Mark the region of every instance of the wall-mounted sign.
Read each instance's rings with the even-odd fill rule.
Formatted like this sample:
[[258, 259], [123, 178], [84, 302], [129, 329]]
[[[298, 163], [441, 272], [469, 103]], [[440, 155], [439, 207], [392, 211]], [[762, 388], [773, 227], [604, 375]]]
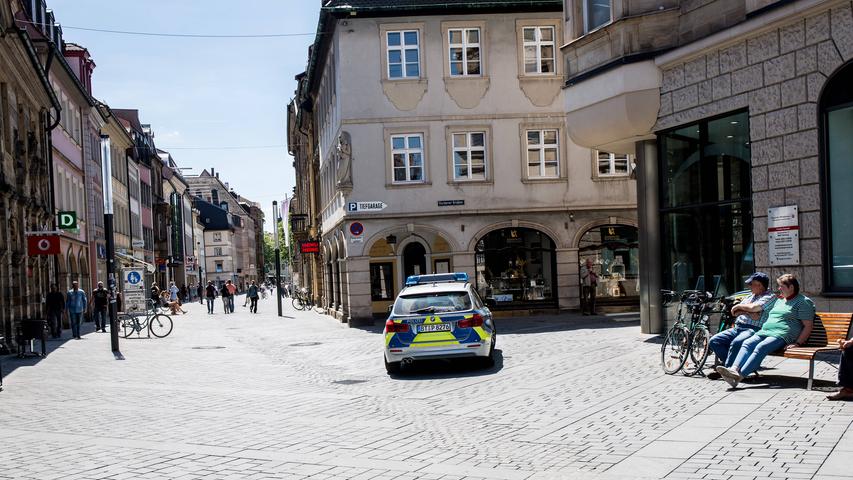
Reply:
[[358, 236], [360, 237], [350, 237], [350, 243], [355, 244], [359, 244], [364, 242], [364, 237]]
[[438, 207], [451, 206], [461, 206], [465, 205], [465, 200], [441, 200], [437, 202]]
[[383, 202], [379, 201], [371, 201], [367, 202], [349, 202], [347, 208], [347, 212], [370, 212], [381, 211], [385, 209], [388, 205]]
[[100, 259], [106, 259], [107, 255], [107, 250], [105, 245], [100, 243], [96, 244], [97, 250], [97, 257]]
[[60, 254], [60, 237], [57, 235], [27, 235], [28, 255], [32, 256], [56, 255]]
[[794, 265], [800, 265], [799, 236], [798, 209], [796, 205], [768, 208], [768, 250], [769, 262], [771, 266]]
[[300, 241], [300, 252], [304, 254], [314, 254], [319, 253], [320, 249], [320, 243], [317, 241]]
[[362, 223], [358, 222], [354, 222], [350, 225], [349, 229], [351, 234], [355, 237], [357, 237], [361, 236], [364, 232], [364, 227]]
[[144, 240], [133, 240], [132, 243], [132, 247], [135, 248], [142, 248], [146, 245], [145, 244]]
[[63, 230], [74, 230], [78, 228], [78, 222], [77, 215], [75, 211], [62, 211], [58, 213], [58, 227]]

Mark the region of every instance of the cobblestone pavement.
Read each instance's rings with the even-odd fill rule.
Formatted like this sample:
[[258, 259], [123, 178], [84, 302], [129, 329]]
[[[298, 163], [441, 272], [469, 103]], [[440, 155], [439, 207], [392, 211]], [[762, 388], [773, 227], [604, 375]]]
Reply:
[[[388, 378], [381, 363], [381, 329], [349, 329], [315, 312], [295, 312], [285, 304], [285, 318], [276, 318], [273, 299], [261, 300], [261, 314], [252, 315], [239, 305], [236, 315], [208, 315], [198, 303], [187, 307], [191, 314], [175, 317], [175, 331], [168, 338], [122, 340], [123, 361], [114, 361], [106, 334], [89, 333], [80, 341], [50, 342], [51, 354], [40, 360], [3, 359], [5, 392], [0, 393], [0, 479], [271, 479], [275, 478], [350, 479], [536, 479], [579, 478], [836, 479], [853, 477], [853, 404], [826, 402], [824, 392], [804, 390], [807, 362], [775, 359], [766, 361], [762, 380], [731, 392], [723, 382], [661, 374], [656, 337], [639, 334], [638, 322], [629, 317], [597, 318], [570, 316], [499, 320], [498, 363], [492, 370], [480, 370], [469, 364], [432, 363], [415, 367], [399, 378]], [[834, 370], [820, 367], [818, 387], [831, 388]]]

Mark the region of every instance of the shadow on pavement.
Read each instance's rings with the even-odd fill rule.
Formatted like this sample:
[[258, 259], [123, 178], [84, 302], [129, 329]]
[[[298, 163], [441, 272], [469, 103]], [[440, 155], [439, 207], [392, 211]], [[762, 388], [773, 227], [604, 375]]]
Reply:
[[504, 361], [502, 349], [495, 349], [494, 354], [494, 366], [487, 368], [483, 368], [481, 363], [476, 358], [466, 358], [442, 360], [431, 360], [417, 361], [410, 365], [404, 366], [401, 373], [390, 377], [397, 380], [439, 380], [451, 378], [466, 378], [493, 375], [503, 369]]
[[[7, 381], [7, 377], [18, 368], [35, 366], [46, 358], [45, 357], [27, 354], [24, 358], [19, 358], [16, 352], [11, 354], [0, 356], [0, 374], [2, 374], [2, 381], [4, 389], [10, 387]], [[63, 348], [66, 343], [74, 340], [71, 336], [71, 330], [66, 328], [63, 332], [63, 337], [59, 339], [48, 338], [46, 344], [47, 354], [48, 356], [56, 350]], [[94, 328], [94, 323], [90, 322], [81, 324], [81, 331], [82, 341], [86, 340], [89, 334], [96, 335]], [[36, 352], [40, 352], [40, 340], [33, 341]], [[28, 345], [27, 352], [30, 351]]]
[[[545, 315], [526, 317], [499, 317], [494, 319], [499, 334], [529, 334], [549, 332], [569, 331], [585, 329], [623, 328], [640, 326], [639, 314], [611, 316], [584, 316], [574, 313], [564, 313], [555, 315]], [[376, 321], [373, 325], [351, 327], [369, 333], [382, 334], [384, 327], [384, 319]], [[658, 343], [663, 341], [658, 339]]]

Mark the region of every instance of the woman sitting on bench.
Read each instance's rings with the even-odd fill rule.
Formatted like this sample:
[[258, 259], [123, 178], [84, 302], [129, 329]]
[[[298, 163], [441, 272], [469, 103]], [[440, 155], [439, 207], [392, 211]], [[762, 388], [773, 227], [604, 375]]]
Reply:
[[802, 346], [808, 339], [812, 331], [815, 313], [815, 306], [812, 300], [800, 293], [800, 284], [793, 274], [784, 274], [777, 279], [780, 294], [761, 329], [744, 341], [739, 350], [732, 367], [719, 366], [715, 369], [731, 387], [735, 388], [739, 382], [759, 368], [763, 359], [769, 354], [784, 348], [788, 349]]
[[827, 399], [835, 401], [840, 400], [853, 400], [853, 338], [847, 340], [839, 339], [839, 346], [842, 350], [838, 373], [838, 384], [841, 388], [840, 392], [827, 396]]

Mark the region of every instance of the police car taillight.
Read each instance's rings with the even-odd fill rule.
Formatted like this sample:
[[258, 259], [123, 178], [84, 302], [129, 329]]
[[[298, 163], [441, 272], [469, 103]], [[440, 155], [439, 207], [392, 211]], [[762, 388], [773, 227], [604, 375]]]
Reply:
[[410, 328], [408, 324], [400, 323], [396, 323], [390, 319], [386, 321], [385, 329], [386, 333], [402, 333], [409, 332]]
[[457, 327], [461, 328], [465, 328], [482, 327], [484, 323], [484, 318], [479, 314], [475, 314], [471, 317], [462, 319], [457, 322]]

